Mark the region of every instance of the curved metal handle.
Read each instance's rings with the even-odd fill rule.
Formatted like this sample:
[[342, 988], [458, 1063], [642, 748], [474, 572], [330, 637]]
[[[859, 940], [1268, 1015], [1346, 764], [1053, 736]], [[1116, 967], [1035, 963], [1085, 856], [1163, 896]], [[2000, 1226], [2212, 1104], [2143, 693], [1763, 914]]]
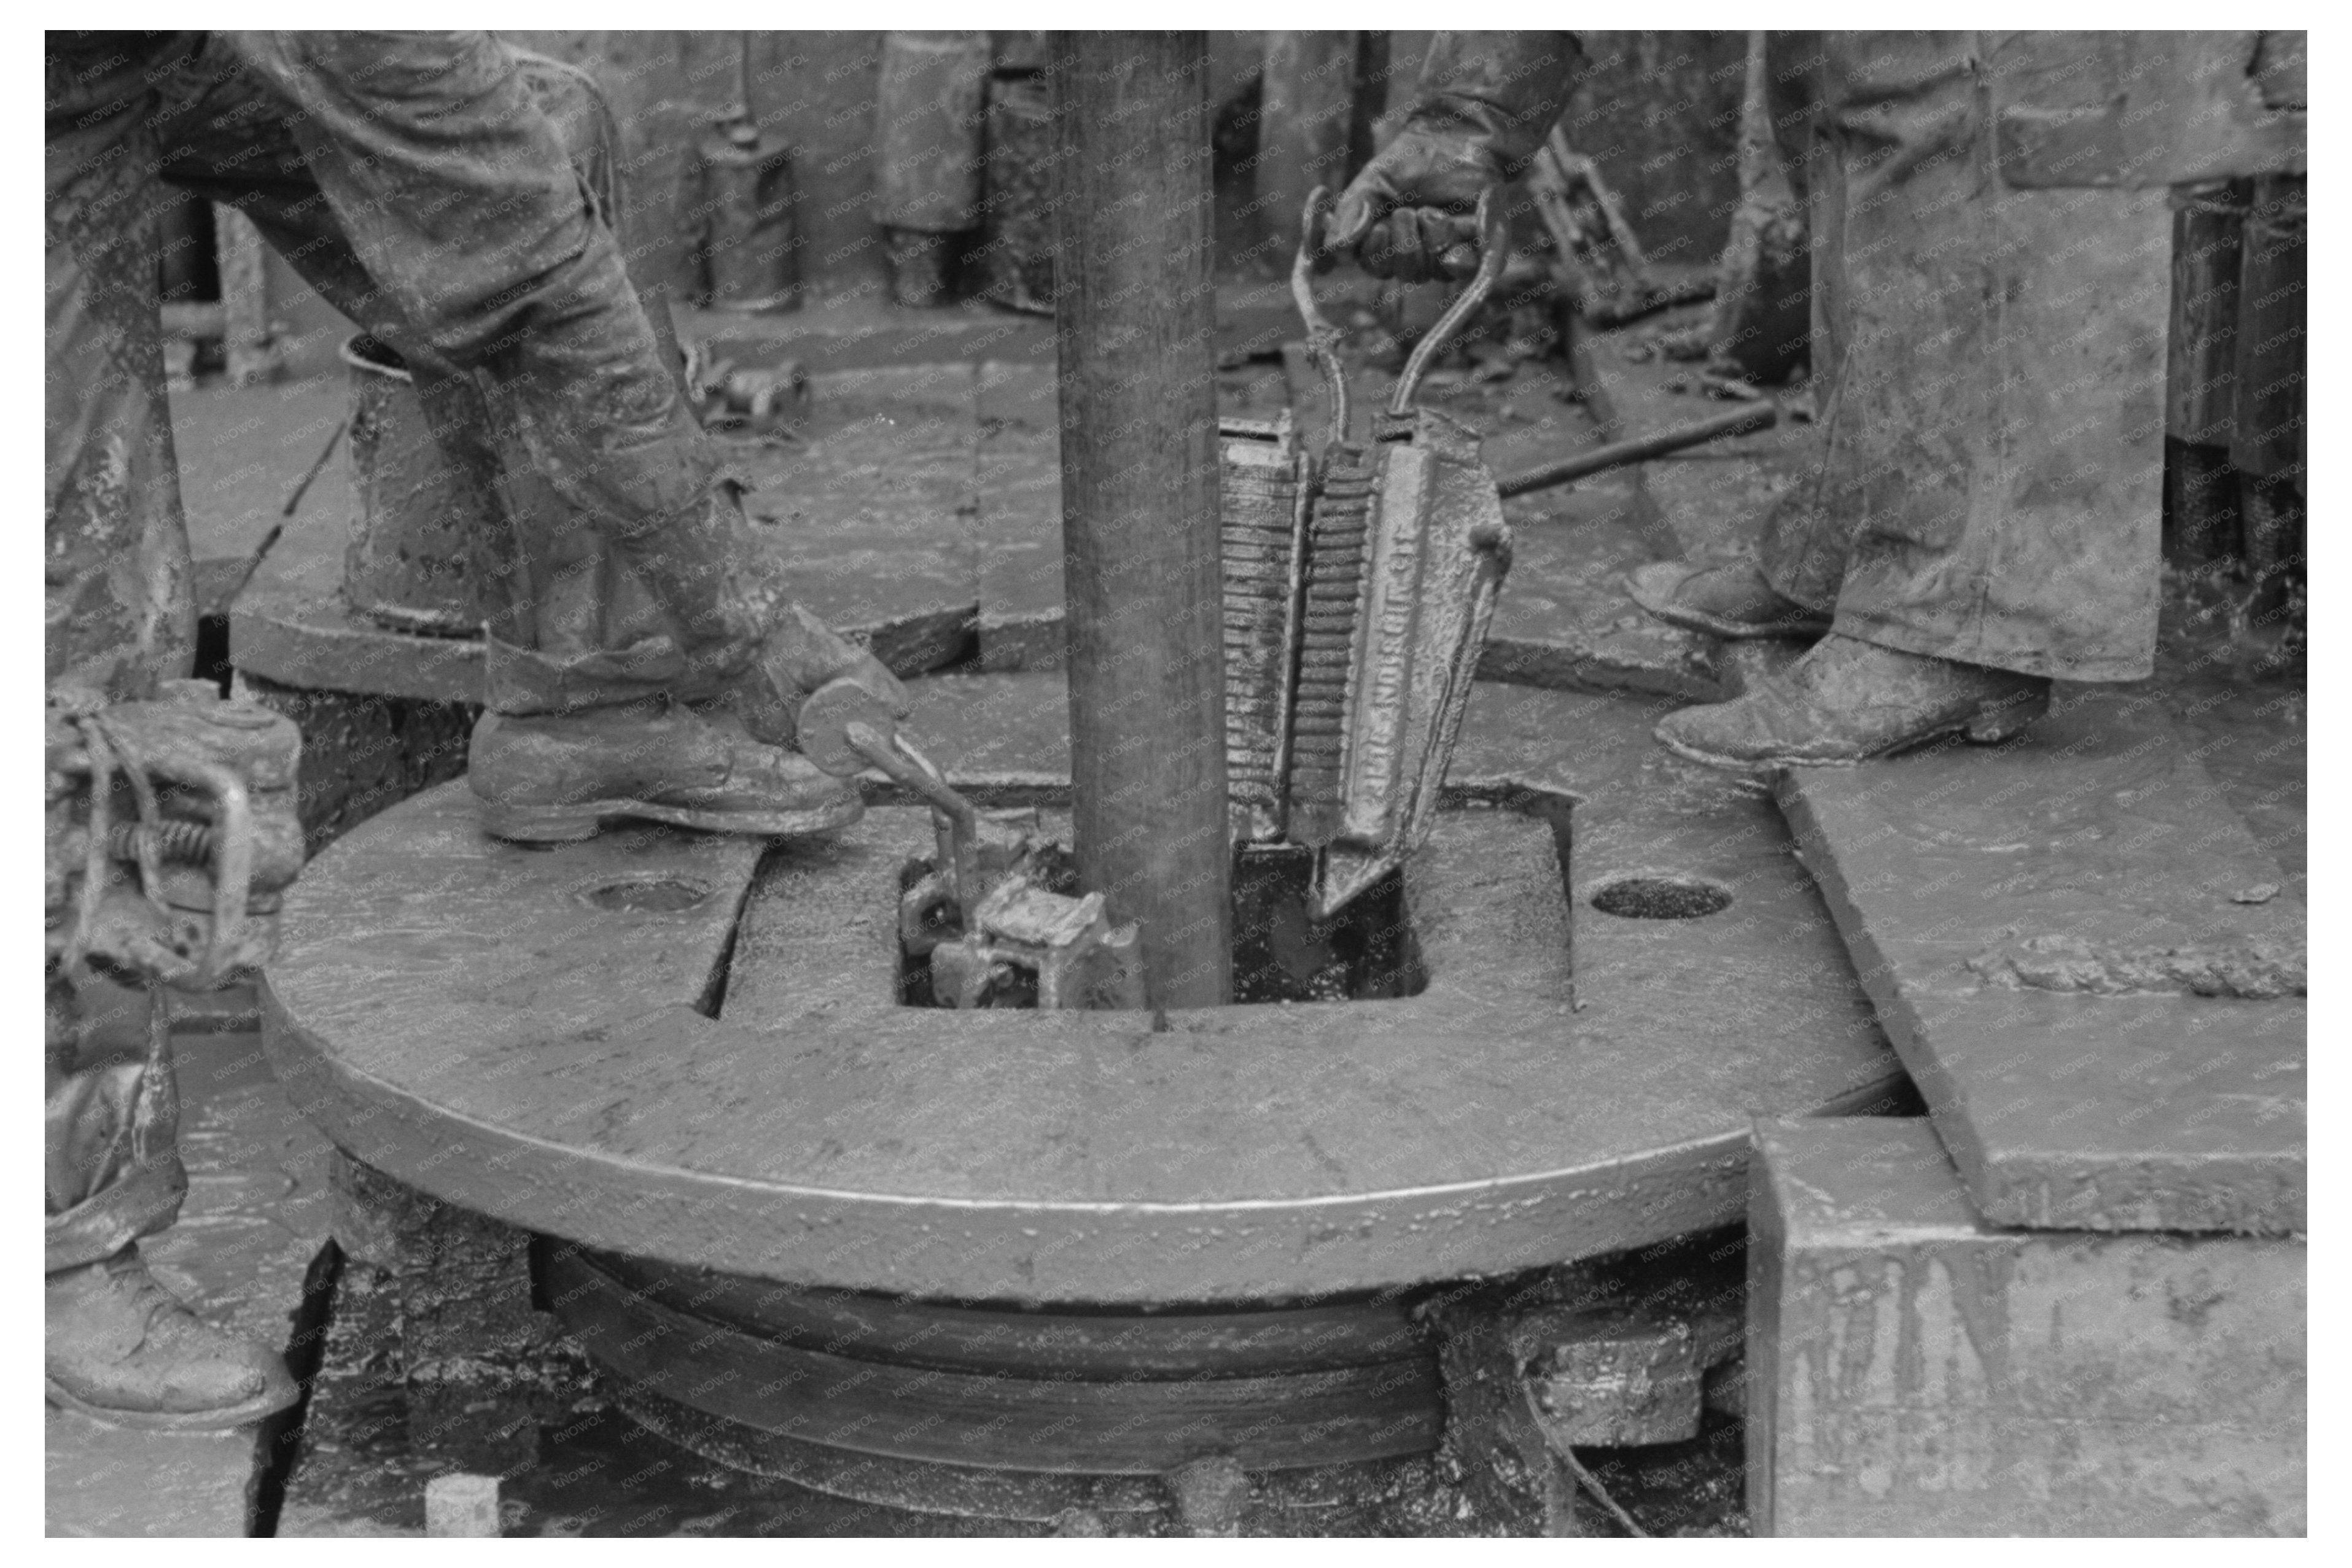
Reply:
[[1351, 415], [1345, 375], [1338, 353], [1343, 334], [1322, 314], [1312, 292], [1311, 278], [1315, 264], [1322, 256], [1321, 233], [1334, 201], [1328, 187], [1318, 185], [1308, 195], [1302, 214], [1300, 241], [1291, 274], [1291, 292], [1306, 329], [1306, 344], [1310, 359], [1324, 380], [1333, 414], [1327, 443], [1346, 440]]
[[1508, 258], [1507, 235], [1496, 195], [1498, 187], [1491, 186], [1481, 194], [1475, 213], [1481, 250], [1478, 269], [1460, 296], [1416, 345], [1396, 383], [1386, 411], [1391, 416], [1402, 416], [1410, 412], [1412, 397], [1430, 363], [1491, 293]]

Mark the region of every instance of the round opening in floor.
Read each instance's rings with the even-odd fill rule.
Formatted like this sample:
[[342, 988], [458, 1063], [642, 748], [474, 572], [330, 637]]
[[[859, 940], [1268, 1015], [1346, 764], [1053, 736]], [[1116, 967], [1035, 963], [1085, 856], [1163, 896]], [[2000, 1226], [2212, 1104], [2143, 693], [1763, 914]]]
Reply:
[[695, 907], [709, 898], [711, 890], [695, 882], [671, 878], [629, 879], [603, 884], [581, 895], [591, 905], [606, 910], [644, 913], [677, 913]]
[[1718, 885], [1693, 878], [1661, 876], [1640, 876], [1617, 879], [1602, 885], [1591, 897], [1591, 907], [1604, 914], [1633, 919], [1668, 920], [1696, 919], [1719, 913], [1733, 903], [1731, 893]]

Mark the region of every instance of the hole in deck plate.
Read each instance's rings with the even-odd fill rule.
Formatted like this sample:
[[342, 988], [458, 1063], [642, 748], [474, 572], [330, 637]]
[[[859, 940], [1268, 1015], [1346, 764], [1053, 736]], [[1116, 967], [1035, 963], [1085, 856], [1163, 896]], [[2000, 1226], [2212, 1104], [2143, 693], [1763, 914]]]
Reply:
[[1731, 893], [1720, 886], [1696, 878], [1670, 876], [1636, 876], [1615, 879], [1596, 889], [1590, 901], [1592, 907], [1601, 913], [1626, 918], [1657, 920], [1696, 919], [1719, 913], [1733, 903]]
[[711, 897], [711, 888], [700, 883], [685, 879], [666, 877], [624, 879], [588, 889], [579, 896], [591, 906], [614, 911], [641, 913], [677, 913], [695, 907]]
[[1234, 880], [1234, 998], [1238, 1004], [1393, 999], [1419, 994], [1428, 984], [1415, 936], [1407, 916], [1402, 873], [1391, 871], [1328, 920], [1316, 920], [1308, 911], [1314, 859], [1307, 851], [1286, 849], [1252, 850], [1237, 857]]

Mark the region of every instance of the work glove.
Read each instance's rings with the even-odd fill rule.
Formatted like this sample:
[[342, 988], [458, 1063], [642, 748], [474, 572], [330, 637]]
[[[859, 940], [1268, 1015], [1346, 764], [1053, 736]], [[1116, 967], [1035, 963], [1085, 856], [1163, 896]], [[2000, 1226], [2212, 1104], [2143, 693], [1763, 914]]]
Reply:
[[782, 684], [789, 683], [796, 697], [803, 698], [836, 678], [851, 678], [886, 704], [895, 717], [906, 717], [912, 702], [905, 687], [870, 651], [848, 641], [798, 604], [791, 602], [770, 632], [760, 662]]
[[734, 706], [753, 737], [770, 744], [796, 745], [799, 707], [814, 693], [838, 678], [853, 681], [895, 718], [905, 718], [911, 710], [911, 699], [904, 685], [869, 651], [848, 641], [797, 603], [784, 604], [761, 645], [751, 677], [738, 681], [732, 693]]
[[1475, 273], [1479, 261], [1476, 209], [1481, 195], [1506, 182], [1505, 164], [1487, 133], [1471, 125], [1409, 125], [1360, 172], [1340, 197], [1324, 242], [1327, 253], [1355, 247], [1360, 264], [1375, 276], [1418, 283], [1439, 277], [1461, 280]]
[[1353, 246], [1367, 271], [1412, 283], [1441, 277], [1467, 279], [1479, 266], [1476, 209], [1483, 194], [1519, 174], [1562, 111], [1580, 54], [1574, 34], [1539, 31], [1448, 32], [1433, 35], [1402, 130], [1353, 180], [1339, 200], [1326, 245], [1333, 250]]
[[670, 690], [701, 699], [715, 690], [724, 695], [755, 740], [788, 747], [794, 743], [797, 711], [809, 695], [836, 679], [852, 679], [898, 718], [911, 711], [908, 690], [872, 653], [844, 637], [802, 606], [786, 599], [789, 579], [752, 533], [741, 507], [740, 482], [724, 474], [697, 500], [692, 527], [666, 529], [637, 545], [629, 564], [641, 573], [675, 627], [683, 673], [646, 671], [641, 680], [661, 675]]

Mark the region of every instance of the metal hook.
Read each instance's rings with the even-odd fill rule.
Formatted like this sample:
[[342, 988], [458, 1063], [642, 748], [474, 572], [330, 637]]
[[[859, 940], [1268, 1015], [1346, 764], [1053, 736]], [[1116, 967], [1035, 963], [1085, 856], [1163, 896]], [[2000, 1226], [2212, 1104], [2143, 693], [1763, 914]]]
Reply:
[[1351, 415], [1346, 380], [1338, 351], [1343, 334], [1322, 315], [1310, 286], [1314, 264], [1322, 257], [1321, 230], [1333, 199], [1328, 187], [1318, 185], [1308, 195], [1302, 214], [1300, 242], [1291, 274], [1291, 291], [1306, 329], [1306, 347], [1325, 383], [1333, 413], [1327, 444], [1346, 441]]
[[1508, 259], [1507, 234], [1496, 199], [1496, 187], [1489, 186], [1480, 196], [1475, 214], [1481, 248], [1478, 269], [1462, 294], [1417, 344], [1396, 383], [1387, 409], [1389, 415], [1401, 417], [1411, 412], [1412, 399], [1429, 365], [1467, 319], [1486, 300]]

